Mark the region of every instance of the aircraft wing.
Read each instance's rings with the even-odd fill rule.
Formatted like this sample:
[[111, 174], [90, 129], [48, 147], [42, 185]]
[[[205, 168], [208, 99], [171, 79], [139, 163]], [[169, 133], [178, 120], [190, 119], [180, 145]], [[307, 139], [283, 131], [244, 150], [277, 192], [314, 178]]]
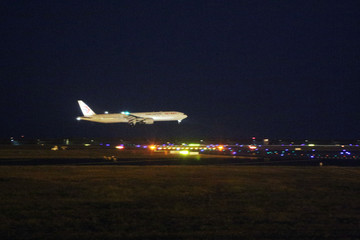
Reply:
[[133, 126], [138, 122], [140, 122], [144, 120], [144, 118], [136, 116], [137, 115], [129, 114], [125, 114], [125, 118], [127, 119], [129, 124]]
[[154, 119], [152, 118], [146, 118], [142, 117], [126, 112], [125, 114], [125, 118], [127, 119], [129, 124], [133, 126], [137, 123], [146, 124], [152, 124], [154, 123]]

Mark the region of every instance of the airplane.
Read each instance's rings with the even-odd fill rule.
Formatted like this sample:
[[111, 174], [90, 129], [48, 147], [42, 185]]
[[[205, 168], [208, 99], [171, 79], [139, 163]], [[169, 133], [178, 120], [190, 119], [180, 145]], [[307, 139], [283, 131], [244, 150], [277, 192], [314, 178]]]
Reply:
[[179, 123], [184, 119], [188, 116], [181, 112], [173, 111], [148, 112], [143, 112], [131, 113], [127, 111], [121, 112], [122, 113], [108, 114], [106, 111], [105, 114], [97, 114], [87, 105], [81, 100], [78, 100], [78, 103], [82, 112], [84, 116], [78, 117], [76, 118], [78, 121], [83, 120], [101, 123], [127, 123], [133, 126], [137, 124], [154, 124], [155, 121], [177, 121]]

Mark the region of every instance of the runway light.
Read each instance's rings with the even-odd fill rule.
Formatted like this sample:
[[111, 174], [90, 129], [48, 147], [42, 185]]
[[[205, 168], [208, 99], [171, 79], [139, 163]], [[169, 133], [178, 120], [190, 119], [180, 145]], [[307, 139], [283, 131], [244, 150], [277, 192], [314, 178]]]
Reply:
[[254, 150], [257, 148], [257, 147], [253, 145], [249, 145], [249, 149]]
[[155, 150], [156, 148], [156, 146], [155, 145], [151, 145], [148, 147], [152, 150]]
[[178, 152], [183, 155], [188, 155], [189, 153], [189, 151], [188, 150], [185, 150]]
[[115, 148], [120, 150], [125, 148], [124, 147], [123, 145], [119, 145], [115, 147]]
[[221, 151], [225, 148], [224, 147], [220, 145], [221, 146], [218, 146], [219, 151]]

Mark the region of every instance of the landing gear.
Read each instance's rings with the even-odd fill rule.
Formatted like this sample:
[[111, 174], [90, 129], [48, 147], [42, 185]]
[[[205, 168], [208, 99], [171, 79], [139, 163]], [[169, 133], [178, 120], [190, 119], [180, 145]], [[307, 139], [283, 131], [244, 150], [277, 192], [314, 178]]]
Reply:
[[134, 127], [135, 126], [137, 121], [136, 122], [136, 118], [133, 118], [128, 121], [128, 122], [130, 126]]

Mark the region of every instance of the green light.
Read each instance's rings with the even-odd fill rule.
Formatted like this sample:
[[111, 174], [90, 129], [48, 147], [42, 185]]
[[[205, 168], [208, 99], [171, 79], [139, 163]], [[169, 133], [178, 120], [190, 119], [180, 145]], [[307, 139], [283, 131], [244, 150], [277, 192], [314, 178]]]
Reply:
[[200, 144], [191, 143], [191, 144], [188, 145], [190, 146], [200, 146]]
[[188, 150], [185, 150], [178, 152], [183, 155], [188, 155], [189, 153], [189, 151]]

